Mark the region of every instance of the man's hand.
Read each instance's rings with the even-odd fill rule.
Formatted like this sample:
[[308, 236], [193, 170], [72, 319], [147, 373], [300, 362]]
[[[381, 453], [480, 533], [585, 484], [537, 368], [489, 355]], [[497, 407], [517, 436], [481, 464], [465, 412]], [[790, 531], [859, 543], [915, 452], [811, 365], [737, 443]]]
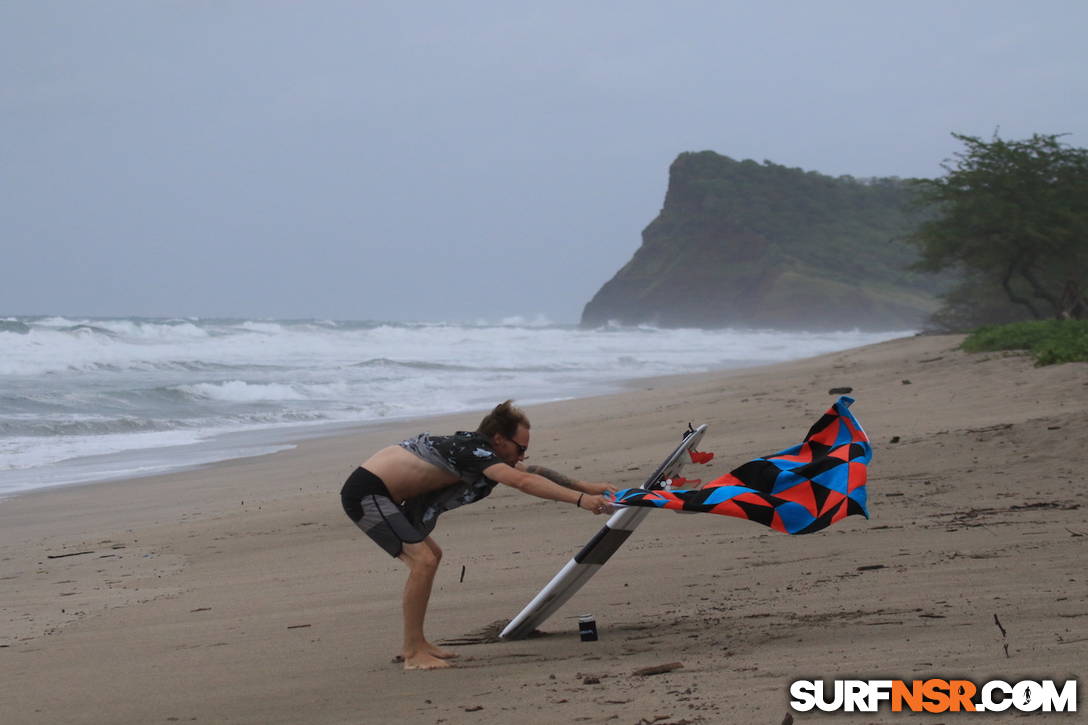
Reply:
[[607, 493], [611, 494], [615, 494], [619, 489], [611, 483], [603, 482], [582, 482], [580, 489], [586, 493], [601, 496]]
[[579, 507], [597, 514], [611, 513], [613, 509], [612, 504], [610, 499], [601, 495], [581, 495]]

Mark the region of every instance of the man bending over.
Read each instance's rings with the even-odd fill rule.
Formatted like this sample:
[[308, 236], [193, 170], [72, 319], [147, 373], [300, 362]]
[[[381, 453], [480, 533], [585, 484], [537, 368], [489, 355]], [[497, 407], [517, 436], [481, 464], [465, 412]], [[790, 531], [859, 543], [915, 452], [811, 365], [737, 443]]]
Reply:
[[405, 670], [449, 667], [448, 659], [457, 656], [430, 643], [424, 636], [423, 625], [432, 586], [442, 552], [431, 536], [439, 514], [486, 497], [499, 482], [539, 498], [571, 503], [598, 515], [611, 510], [606, 494], [617, 490], [612, 484], [577, 481], [540, 466], [523, 465], [530, 439], [530, 424], [525, 414], [508, 400], [495, 407], [473, 432], [458, 432], [449, 436], [432, 436], [426, 432], [376, 452], [349, 476], [340, 493], [346, 514], [383, 549], [406, 564], [409, 570], [403, 598], [404, 639], [403, 656]]

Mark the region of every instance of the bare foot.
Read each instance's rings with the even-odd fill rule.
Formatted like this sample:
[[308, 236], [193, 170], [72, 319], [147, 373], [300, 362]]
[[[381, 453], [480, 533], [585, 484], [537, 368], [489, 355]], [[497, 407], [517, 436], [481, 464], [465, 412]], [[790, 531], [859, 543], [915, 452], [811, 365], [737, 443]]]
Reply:
[[435, 657], [442, 659], [454, 659], [460, 656], [459, 654], [448, 650], [445, 650], [428, 642], [424, 648], [426, 652]]
[[425, 670], [447, 668], [451, 667], [450, 663], [426, 653], [416, 653], [418, 654], [404, 657], [404, 670]]
[[[423, 652], [439, 659], [455, 659], [462, 656], [458, 653], [442, 649], [433, 644], [427, 643], [422, 649]], [[399, 654], [394, 656], [393, 663], [403, 663], [405, 660], [403, 655]]]

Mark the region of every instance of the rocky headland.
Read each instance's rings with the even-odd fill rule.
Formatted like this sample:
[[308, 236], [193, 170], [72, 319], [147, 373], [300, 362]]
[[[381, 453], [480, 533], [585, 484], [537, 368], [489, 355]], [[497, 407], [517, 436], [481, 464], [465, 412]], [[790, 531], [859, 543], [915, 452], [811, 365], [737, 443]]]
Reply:
[[917, 253], [902, 240], [919, 221], [910, 204], [912, 194], [909, 182], [896, 178], [859, 179], [830, 176], [766, 162], [740, 161], [709, 151], [682, 154], [671, 164], [665, 203], [659, 215], [643, 230], [641, 247], [583, 309], [582, 325], [647, 323], [670, 327], [770, 327], [782, 329], [917, 329], [935, 308], [940, 281], [908, 270]]

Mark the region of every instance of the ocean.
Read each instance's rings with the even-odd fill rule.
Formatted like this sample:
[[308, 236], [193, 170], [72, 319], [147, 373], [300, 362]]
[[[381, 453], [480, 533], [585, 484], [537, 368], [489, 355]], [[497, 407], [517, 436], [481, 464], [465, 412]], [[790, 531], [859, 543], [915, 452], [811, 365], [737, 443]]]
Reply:
[[613, 391], [626, 381], [643, 377], [740, 367], [801, 358], [907, 335], [912, 331], [803, 333], [778, 331], [662, 329], [647, 326], [588, 329], [518, 318], [472, 324], [312, 320], [293, 320], [0, 317], [0, 497], [38, 488], [146, 475], [233, 458], [263, 454], [290, 447], [291, 441], [344, 428], [399, 418], [485, 409], [508, 397], [524, 405]]

